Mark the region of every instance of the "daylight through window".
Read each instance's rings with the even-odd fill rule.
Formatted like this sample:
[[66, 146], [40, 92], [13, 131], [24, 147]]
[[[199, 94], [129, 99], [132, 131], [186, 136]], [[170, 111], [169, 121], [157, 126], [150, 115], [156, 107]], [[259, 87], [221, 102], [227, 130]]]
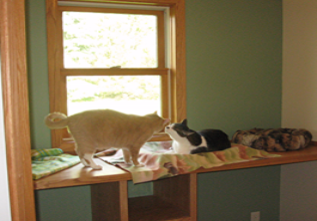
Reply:
[[[158, 58], [158, 22], [157, 15], [131, 14], [136, 12], [129, 10], [124, 13], [104, 12], [88, 12], [66, 11], [62, 11], [63, 45], [63, 56], [64, 68], [71, 69], [97, 69], [131, 69], [158, 68], [159, 63]], [[97, 76], [93, 75], [87, 76], [67, 76], [67, 114], [70, 115], [86, 110], [93, 109], [112, 109], [131, 114], [143, 115], [155, 112], [155, 111], [162, 115], [162, 103], [165, 102], [167, 107], [168, 102], [162, 100], [161, 92], [163, 87], [160, 75], [148, 76], [150, 75], [136, 76], [128, 72], [123, 75], [114, 75], [110, 72], [103, 74], [106, 76]], [[164, 36], [164, 29], [161, 28], [162, 36]], [[165, 67], [165, 62], [159, 66]], [[167, 89], [166, 84], [164, 89]]]

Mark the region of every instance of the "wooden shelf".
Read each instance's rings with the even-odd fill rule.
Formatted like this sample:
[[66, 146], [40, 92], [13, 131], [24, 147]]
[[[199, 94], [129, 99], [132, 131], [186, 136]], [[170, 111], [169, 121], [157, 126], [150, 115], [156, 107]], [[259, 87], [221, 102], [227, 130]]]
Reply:
[[249, 168], [267, 166], [276, 165], [280, 165], [285, 164], [302, 162], [311, 161], [317, 160], [317, 143], [313, 142], [310, 146], [304, 149], [295, 151], [279, 152], [269, 152], [276, 154], [281, 155], [281, 157], [272, 158], [260, 159], [252, 161], [237, 163], [212, 168], [208, 169], [201, 168], [193, 172], [196, 173], [201, 173], [219, 171]]
[[52, 175], [45, 177], [34, 182], [34, 190], [83, 185], [91, 185], [91, 204], [93, 216], [93, 221], [103, 221], [107, 216], [107, 220], [135, 221], [150, 220], [156, 221], [158, 220], [181, 221], [195, 221], [197, 217], [197, 174], [200, 173], [258, 167], [310, 161], [317, 160], [317, 143], [313, 142], [308, 148], [302, 150], [285, 152], [273, 152], [282, 156], [280, 157], [263, 159], [233, 164], [207, 169], [199, 169], [191, 173], [164, 179], [157, 180], [153, 182], [153, 196], [128, 198], [127, 181], [132, 179], [130, 173], [106, 163], [99, 159], [95, 159], [95, 162], [103, 166], [103, 170], [93, 170], [90, 168], [85, 168], [81, 163]]
[[196, 174], [186, 174], [166, 179], [158, 180], [153, 183], [153, 194], [154, 195], [130, 198], [127, 197], [127, 185], [126, 181], [97, 184], [91, 185], [91, 190], [92, 212], [94, 221], [112, 220], [133, 221], [157, 221], [161, 220], [178, 221], [195, 221], [197, 216], [196, 207], [196, 181], [197, 179]]
[[[34, 189], [36, 190], [53, 188], [74, 186], [101, 183], [118, 181], [127, 180], [131, 180], [132, 178], [130, 173], [123, 170], [112, 165], [110, 165], [99, 159], [94, 159], [97, 163], [103, 166], [103, 170], [93, 170], [89, 168], [85, 168], [81, 163], [72, 167], [59, 172], [44, 178], [34, 181]], [[317, 144], [313, 142], [310, 146], [305, 149], [300, 150], [296, 151], [280, 152], [273, 152], [282, 156], [281, 157], [264, 159], [262, 159], [240, 163], [236, 163], [208, 169], [201, 168], [191, 173], [201, 173], [217, 171], [229, 170], [247, 168], [275, 165], [277, 165], [317, 160]]]
[[169, 202], [165, 201], [160, 198], [156, 196], [145, 196], [143, 197], [129, 198], [129, 210], [132, 210], [129, 214], [129, 221], [137, 221], [160, 220], [186, 220], [186, 219], [190, 220], [190, 217], [187, 211], [177, 207], [173, 204]]
[[80, 163], [72, 167], [56, 173], [38, 180], [34, 181], [34, 189], [37, 190], [54, 188], [75, 186], [82, 185], [86, 185], [100, 183], [104, 183], [118, 181], [127, 180], [131, 180], [131, 175], [127, 172], [105, 162], [99, 159], [94, 159], [96, 163], [103, 166], [103, 170], [93, 170], [90, 168], [85, 168], [82, 163]]
[[95, 184], [91, 185], [91, 198], [92, 220], [95, 221], [105, 221], [103, 220], [112, 221], [117, 221], [119, 220], [124, 221], [128, 221], [128, 198], [127, 185], [127, 181], [120, 181], [118, 182], [112, 182]]

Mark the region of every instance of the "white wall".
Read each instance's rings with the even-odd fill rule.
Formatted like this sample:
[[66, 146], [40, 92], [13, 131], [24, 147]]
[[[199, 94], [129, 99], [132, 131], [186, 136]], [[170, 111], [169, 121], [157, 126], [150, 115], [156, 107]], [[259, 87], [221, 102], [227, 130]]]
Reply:
[[[283, 0], [283, 55], [282, 100], [282, 127], [304, 128], [310, 130], [313, 134], [313, 140], [317, 141], [317, 0]], [[316, 208], [317, 198], [317, 161], [312, 162], [286, 165], [281, 167], [281, 187], [280, 216], [280, 221], [317, 220], [317, 212]]]
[[7, 171], [6, 152], [5, 139], [4, 129], [3, 112], [2, 94], [1, 69], [1, 53], [0, 55], [0, 216], [2, 221], [10, 221], [11, 219], [10, 203], [9, 198], [8, 184]]
[[299, 163], [295, 164], [291, 164], [286, 166], [282, 166], [281, 174], [280, 209], [280, 221], [317, 221], [317, 212], [316, 208], [317, 200], [317, 189], [316, 191], [317, 183], [317, 164], [314, 160], [314, 162]]
[[317, 0], [283, 0], [283, 59], [282, 92], [282, 127], [302, 127], [308, 129], [313, 132], [313, 136], [317, 139]]

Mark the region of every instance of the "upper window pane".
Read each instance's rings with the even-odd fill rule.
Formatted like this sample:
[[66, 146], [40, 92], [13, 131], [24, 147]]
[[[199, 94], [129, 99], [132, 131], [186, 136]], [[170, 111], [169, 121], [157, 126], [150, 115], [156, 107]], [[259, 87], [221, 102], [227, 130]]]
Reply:
[[62, 13], [63, 33], [64, 63], [64, 68], [108, 68], [116, 66], [120, 66], [123, 68], [154, 68], [158, 66], [157, 49], [157, 17], [153, 15], [120, 14], [108, 13], [73, 12], [66, 11]]

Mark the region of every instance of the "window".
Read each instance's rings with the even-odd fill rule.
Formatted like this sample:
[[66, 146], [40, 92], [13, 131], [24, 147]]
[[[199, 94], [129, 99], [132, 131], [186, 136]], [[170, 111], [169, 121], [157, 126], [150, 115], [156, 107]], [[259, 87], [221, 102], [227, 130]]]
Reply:
[[[47, 0], [47, 23], [50, 99], [50, 112], [58, 111], [70, 115], [84, 110], [105, 108], [114, 109], [128, 113], [143, 115], [157, 111], [162, 117], [169, 118], [174, 122], [178, 122], [186, 117], [185, 76], [184, 8], [179, 6], [184, 6], [183, 0], [158, 1], [150, 0], [143, 4], [139, 0], [127, 1], [107, 1], [95, 3], [83, 2]], [[52, 146], [62, 148], [70, 145], [70, 136], [66, 130], [52, 130]], [[167, 138], [162, 135], [161, 139]]]

